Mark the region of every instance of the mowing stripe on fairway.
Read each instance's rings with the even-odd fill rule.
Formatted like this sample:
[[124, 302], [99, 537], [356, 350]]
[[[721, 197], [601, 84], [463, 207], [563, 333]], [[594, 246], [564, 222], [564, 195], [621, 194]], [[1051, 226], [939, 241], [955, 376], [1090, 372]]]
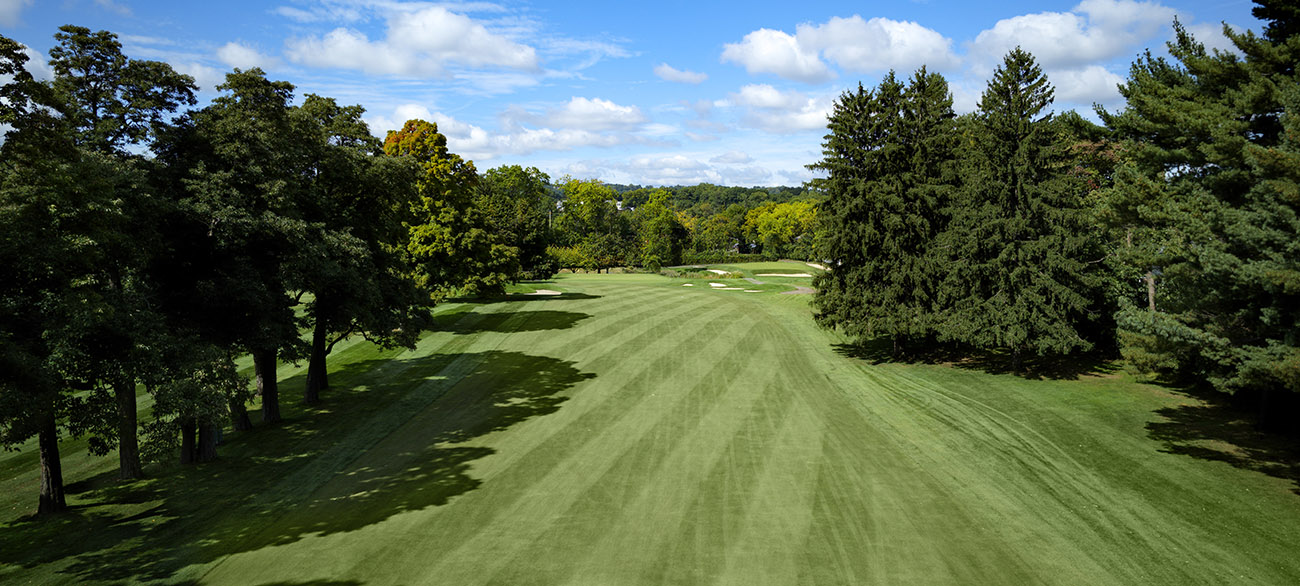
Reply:
[[[773, 294], [729, 295], [650, 275], [573, 275], [553, 280], [561, 296], [442, 306], [441, 330], [425, 334], [414, 351], [383, 351], [359, 340], [341, 344], [330, 358], [332, 388], [321, 407], [286, 406], [286, 423], [228, 437], [229, 461], [182, 470], [155, 492], [140, 487], [141, 504], [93, 505], [67, 521], [94, 544], [53, 559], [39, 537], [0, 558], [23, 564], [0, 568], [0, 581], [59, 583], [73, 580], [109, 582], [467, 584], [1300, 584], [1300, 498], [1289, 480], [1170, 451], [1165, 413], [1196, 402], [1124, 380], [1034, 381], [949, 367], [867, 363], [833, 351], [840, 338], [811, 324], [807, 299]], [[221, 511], [179, 507], [196, 487], [223, 491]], [[281, 365], [282, 389], [298, 389], [304, 366]], [[82, 503], [117, 499], [110, 491], [79, 493]], [[250, 474], [248, 491], [227, 479]]]

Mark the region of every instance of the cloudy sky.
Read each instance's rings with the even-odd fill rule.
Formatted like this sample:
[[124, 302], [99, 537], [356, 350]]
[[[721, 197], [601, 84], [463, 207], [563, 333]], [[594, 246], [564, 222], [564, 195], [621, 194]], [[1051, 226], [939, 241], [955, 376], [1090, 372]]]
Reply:
[[[838, 94], [859, 82], [871, 87], [892, 67], [905, 77], [922, 64], [948, 77], [959, 113], [973, 109], [992, 69], [1009, 49], [1019, 44], [1036, 56], [1056, 88], [1057, 108], [1090, 112], [1093, 103], [1122, 108], [1117, 89], [1134, 57], [1148, 47], [1162, 53], [1175, 16], [1209, 46], [1226, 46], [1221, 23], [1259, 30], [1246, 1], [1209, 2], [1105, 0], [980, 3], [967, 1], [817, 2], [604, 1], [431, 3], [390, 0], [169, 1], [117, 0], [0, 0], [0, 33], [26, 44], [37, 57], [47, 54], [58, 26], [72, 24], [117, 33], [130, 57], [162, 60], [195, 77], [209, 98], [230, 68], [262, 67], [273, 78], [293, 82], [299, 95], [315, 93], [362, 105], [377, 136], [415, 116], [437, 123], [453, 150], [474, 161], [480, 170], [507, 164], [534, 165], [555, 178], [565, 175], [641, 184], [797, 185], [809, 177], [804, 166], [819, 159], [826, 115]], [[39, 58], [30, 65], [38, 75], [49, 75]]]

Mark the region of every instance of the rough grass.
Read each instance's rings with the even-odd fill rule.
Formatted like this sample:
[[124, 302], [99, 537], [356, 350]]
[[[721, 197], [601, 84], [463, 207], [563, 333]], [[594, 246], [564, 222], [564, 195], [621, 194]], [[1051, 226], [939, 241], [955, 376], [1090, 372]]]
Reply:
[[[382, 352], [364, 342], [341, 346], [331, 358], [331, 388], [322, 407], [306, 410], [292, 404], [306, 366], [281, 368], [286, 423], [228, 437], [219, 463], [191, 468], [152, 468], [153, 479], [123, 486], [111, 480], [114, 458], [89, 459], [65, 442], [74, 512], [48, 521], [20, 518], [13, 510], [32, 507], [35, 476], [1, 459], [4, 523], [0, 528], [0, 582], [40, 583], [146, 581], [216, 584], [1283, 584], [1300, 582], [1300, 502], [1295, 478], [1253, 462], [1275, 456], [1238, 437], [1206, 438], [1212, 416], [1201, 401], [1114, 376], [1035, 380], [947, 366], [879, 364], [843, 351], [842, 341], [810, 324], [806, 297], [714, 291], [653, 275], [572, 275], [544, 285], [567, 294], [452, 306], [415, 352]], [[1204, 457], [1191, 447], [1208, 445], [1238, 460]], [[768, 272], [766, 264], [734, 267], [747, 273]]]

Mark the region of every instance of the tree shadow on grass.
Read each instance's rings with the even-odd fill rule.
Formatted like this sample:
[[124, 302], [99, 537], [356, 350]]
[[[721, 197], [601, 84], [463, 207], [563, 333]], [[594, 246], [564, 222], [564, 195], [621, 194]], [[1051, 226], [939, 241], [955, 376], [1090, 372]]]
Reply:
[[1019, 370], [1013, 370], [1011, 353], [1003, 350], [980, 350], [954, 344], [936, 343], [915, 343], [909, 346], [901, 356], [894, 356], [892, 342], [884, 337], [863, 343], [837, 344], [833, 345], [834, 350], [842, 356], [869, 361], [873, 364], [918, 364], [945, 365], [992, 374], [1011, 374], [1032, 380], [1075, 380], [1088, 376], [1104, 376], [1116, 374], [1121, 369], [1107, 357], [1095, 354], [1059, 355], [1039, 356], [1031, 355], [1023, 358]]
[[1287, 433], [1260, 430], [1258, 412], [1243, 405], [1243, 401], [1214, 391], [1190, 389], [1176, 390], [1196, 400], [1193, 404], [1162, 408], [1155, 412], [1164, 419], [1147, 423], [1148, 436], [1162, 443], [1164, 452], [1189, 456], [1200, 459], [1227, 463], [1235, 467], [1259, 472], [1292, 482], [1294, 492], [1300, 496], [1300, 439], [1292, 429]]
[[541, 295], [518, 293], [486, 297], [460, 298], [449, 299], [450, 302], [480, 305], [507, 302], [563, 301], [568, 300], [589, 300], [602, 298], [603, 296], [577, 292], [563, 292], [559, 295]]
[[[208, 465], [152, 469], [153, 479], [127, 484], [112, 484], [109, 473], [71, 487], [77, 496], [92, 503], [51, 519], [23, 519], [0, 530], [0, 564], [28, 568], [66, 562], [60, 573], [67, 581], [133, 582], [168, 579], [186, 565], [210, 563], [228, 555], [296, 542], [304, 537], [354, 531], [403, 513], [437, 507], [480, 486], [482, 481], [469, 475], [471, 463], [496, 452], [493, 448], [464, 443], [559, 409], [567, 399], [566, 390], [595, 375], [577, 370], [571, 362], [513, 352], [493, 351], [408, 359], [380, 359], [350, 363], [331, 373], [333, 385], [323, 406], [308, 408], [285, 403], [285, 424], [228, 436], [219, 461]], [[301, 376], [281, 382], [290, 387], [303, 383]]]
[[588, 318], [589, 314], [573, 312], [549, 310], [533, 310], [502, 313], [460, 313], [457, 319], [439, 322], [435, 327], [436, 331], [447, 331], [462, 335], [475, 334], [487, 332], [508, 333], [568, 329], [573, 327], [582, 320]]

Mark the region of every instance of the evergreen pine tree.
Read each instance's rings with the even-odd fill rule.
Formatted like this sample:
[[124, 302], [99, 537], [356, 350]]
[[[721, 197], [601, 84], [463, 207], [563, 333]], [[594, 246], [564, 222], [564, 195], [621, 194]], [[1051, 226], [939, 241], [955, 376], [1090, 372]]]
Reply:
[[1238, 52], [1209, 51], [1175, 21], [1176, 39], [1168, 44], [1171, 62], [1148, 55], [1134, 64], [1121, 92], [1127, 98], [1127, 109], [1117, 114], [1102, 112], [1104, 121], [1127, 141], [1129, 179], [1112, 190], [1112, 208], [1136, 211], [1126, 217], [1136, 233], [1149, 235], [1160, 255], [1143, 258], [1159, 271], [1154, 303], [1141, 312], [1130, 305], [1117, 316], [1126, 356], [1143, 359], [1137, 365], [1211, 383], [1222, 391], [1260, 393], [1263, 412], [1269, 415], [1276, 390], [1300, 391], [1300, 239], [1300, 121], [1300, 86], [1295, 77], [1295, 63], [1300, 54], [1296, 9], [1280, 2], [1260, 2], [1254, 14], [1269, 20], [1263, 36], [1226, 31]]
[[822, 325], [837, 325], [858, 339], [886, 335], [893, 339], [895, 355], [900, 353], [908, 339], [929, 336], [933, 328], [935, 266], [932, 244], [946, 223], [942, 214], [953, 182], [954, 135], [952, 105], [945, 79], [921, 68], [904, 87], [891, 72], [874, 91], [843, 95], [831, 118], [824, 159], [812, 168], [827, 170], [829, 175], [817, 185], [829, 196], [821, 211], [826, 238], [822, 256], [834, 265], [834, 270], [818, 276], [818, 294], [814, 301]]
[[975, 138], [967, 153], [963, 191], [953, 210], [952, 228], [944, 234], [944, 245], [952, 256], [940, 301], [947, 310], [940, 328], [941, 337], [981, 347], [1010, 349], [1013, 369], [1018, 369], [1025, 353], [1065, 353], [1092, 347], [1078, 332], [1077, 326], [1086, 316], [1090, 290], [1098, 285], [1087, 219], [1083, 207], [1081, 183], [1067, 173], [1064, 150], [1047, 109], [1053, 99], [1053, 89], [1030, 54], [1018, 48], [1007, 55], [982, 96], [972, 130]]

